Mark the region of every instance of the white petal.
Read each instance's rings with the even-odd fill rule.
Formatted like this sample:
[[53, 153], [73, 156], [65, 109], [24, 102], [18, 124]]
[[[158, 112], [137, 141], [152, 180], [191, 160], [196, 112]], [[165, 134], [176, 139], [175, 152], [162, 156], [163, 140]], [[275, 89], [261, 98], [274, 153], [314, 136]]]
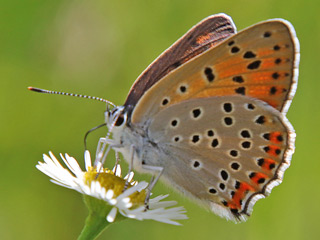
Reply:
[[117, 208], [115, 207], [113, 207], [109, 213], [106, 219], [107, 219], [108, 222], [114, 222], [117, 212]]
[[41, 171], [47, 175], [51, 178], [59, 182], [61, 182], [67, 185], [69, 185], [73, 186], [73, 180], [75, 179], [73, 175], [67, 170], [65, 169], [60, 165], [59, 166], [52, 163], [54, 162], [52, 160], [50, 164], [49, 161], [50, 157], [45, 157], [44, 155], [44, 158], [46, 158], [46, 163], [39, 163], [36, 167]]
[[126, 203], [125, 206], [126, 208], [130, 208], [134, 205], [130, 202], [128, 203]]
[[87, 150], [86, 150], [84, 155], [85, 163], [85, 167], [87, 171], [88, 171], [91, 166], [92, 168], [92, 164], [90, 152]]
[[137, 184], [137, 185], [130, 188], [125, 191], [117, 197], [118, 202], [119, 201], [124, 198], [129, 196], [135, 192], [139, 192], [144, 189], [148, 186], [148, 183], [144, 181], [141, 182]]
[[128, 181], [129, 182], [131, 182], [134, 176], [134, 174], [135, 173], [131, 172], [125, 176], [124, 179]]
[[49, 151], [49, 153], [50, 157], [54, 164], [55, 164], [59, 166], [61, 166], [60, 162], [58, 161], [51, 151]]
[[117, 166], [115, 168], [116, 172], [115, 173], [114, 172], [115, 176], [121, 177], [121, 168], [119, 164], [117, 164]]
[[170, 195], [168, 194], [164, 195], [160, 195], [152, 199], [150, 199], [150, 202], [158, 202], [168, 197]]
[[125, 198], [124, 199], [123, 197], [122, 202], [126, 203], [130, 202], [130, 198], [128, 197]]
[[77, 161], [76, 162], [75, 158], [71, 157], [67, 154], [65, 154], [66, 159], [62, 157], [64, 156], [62, 154], [60, 155], [61, 157], [64, 161], [68, 168], [77, 176], [82, 172], [82, 170], [79, 165]]
[[107, 200], [111, 200], [114, 194], [114, 191], [110, 189], [109, 189], [106, 194], [106, 198]]
[[117, 200], [115, 199], [110, 199], [109, 202], [111, 205], [116, 205], [117, 204]]

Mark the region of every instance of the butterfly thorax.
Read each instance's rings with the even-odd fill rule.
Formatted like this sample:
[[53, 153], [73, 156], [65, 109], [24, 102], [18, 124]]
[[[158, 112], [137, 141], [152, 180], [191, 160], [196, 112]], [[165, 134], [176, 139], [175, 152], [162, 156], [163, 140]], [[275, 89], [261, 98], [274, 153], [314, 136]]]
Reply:
[[[142, 125], [136, 125], [131, 123], [130, 118], [131, 112], [131, 108], [129, 107], [118, 106], [110, 111], [105, 112], [105, 119], [107, 126], [109, 130], [112, 135], [113, 149], [121, 153], [126, 160], [130, 163], [130, 162], [133, 157], [133, 165], [134, 169], [138, 171], [143, 172], [142, 164], [146, 164], [147, 165], [146, 161], [151, 158], [152, 159], [160, 159], [156, 151], [149, 151], [154, 148], [158, 145], [153, 141], [152, 141], [148, 135], [148, 130], [149, 122]], [[158, 164], [152, 164], [155, 165], [161, 165], [160, 163]]]

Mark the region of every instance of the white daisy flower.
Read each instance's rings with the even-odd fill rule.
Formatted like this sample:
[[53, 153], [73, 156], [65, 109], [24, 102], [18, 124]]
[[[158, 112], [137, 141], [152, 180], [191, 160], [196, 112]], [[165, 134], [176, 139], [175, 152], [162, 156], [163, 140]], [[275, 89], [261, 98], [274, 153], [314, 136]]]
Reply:
[[[186, 212], [183, 207], [172, 207], [178, 203], [175, 201], [161, 201], [169, 195], [162, 195], [149, 200], [148, 210], [144, 203], [146, 196], [146, 190], [148, 183], [144, 181], [138, 182], [133, 180], [134, 173], [131, 172], [123, 178], [121, 176], [121, 169], [119, 164], [114, 167], [113, 170], [102, 168], [99, 170], [92, 166], [91, 159], [89, 151], [85, 151], [85, 165], [86, 171], [82, 171], [77, 161], [66, 153], [64, 157], [61, 153], [60, 156], [68, 168], [64, 168], [53, 154], [49, 151], [49, 156], [44, 153], [43, 158], [44, 162], [39, 162], [36, 167], [42, 172], [50, 177], [52, 182], [61, 186], [75, 190], [83, 194], [87, 205], [94, 205], [93, 208], [97, 209], [97, 203], [99, 206], [98, 214], [105, 214], [105, 219], [109, 222], [115, 222], [118, 213], [122, 214], [118, 218], [123, 219], [123, 217], [141, 220], [150, 219], [161, 222], [176, 225], [181, 225], [176, 220], [187, 219]], [[104, 207], [104, 211], [100, 210]]]

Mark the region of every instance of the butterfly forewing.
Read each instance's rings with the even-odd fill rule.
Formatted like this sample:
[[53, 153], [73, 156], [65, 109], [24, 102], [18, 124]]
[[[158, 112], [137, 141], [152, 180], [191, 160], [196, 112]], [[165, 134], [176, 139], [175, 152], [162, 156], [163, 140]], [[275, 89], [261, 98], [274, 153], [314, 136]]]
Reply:
[[224, 96], [239, 95], [256, 98], [266, 102], [277, 110], [285, 112], [289, 106], [295, 91], [297, 78], [297, 66], [299, 61], [298, 44], [294, 31], [290, 24], [283, 20], [270, 20], [253, 26], [229, 38], [215, 47], [205, 52], [184, 64], [164, 77], [154, 85], [142, 96], [134, 110], [132, 117], [132, 122], [138, 124], [144, 122], [156, 113], [169, 106], [189, 99], [204, 98], [212, 96]]
[[191, 29], [175, 43], [155, 60], [138, 78], [131, 89], [124, 105], [127, 106], [131, 105], [134, 106], [144, 93], [154, 84], [170, 72], [191, 59], [216, 45], [223, 40], [233, 35], [237, 31], [230, 17], [225, 14], [218, 14], [207, 17]]
[[[261, 101], [241, 96], [231, 96], [229, 97], [216, 97], [188, 100], [171, 106], [156, 114], [151, 122], [148, 131], [150, 138], [160, 149], [164, 149], [159, 156], [161, 160], [161, 165], [164, 169], [164, 176], [171, 185], [199, 200], [210, 206], [212, 210], [222, 216], [236, 221], [242, 220], [251, 213], [253, 204], [255, 200], [254, 196], [263, 196], [269, 193], [275, 181], [280, 183], [283, 171], [289, 165], [293, 148], [294, 134], [290, 124], [286, 120], [281, 113]], [[154, 162], [146, 159], [146, 164], [154, 165]]]

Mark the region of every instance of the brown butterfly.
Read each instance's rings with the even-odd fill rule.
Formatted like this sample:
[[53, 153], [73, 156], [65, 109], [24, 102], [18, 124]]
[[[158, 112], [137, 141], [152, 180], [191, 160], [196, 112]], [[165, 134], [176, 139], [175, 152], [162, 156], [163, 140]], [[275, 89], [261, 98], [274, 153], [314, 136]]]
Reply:
[[285, 116], [296, 90], [298, 74], [299, 54], [299, 44], [292, 26], [289, 22], [281, 19], [266, 20], [237, 33], [235, 26], [230, 17], [224, 14], [217, 14], [202, 20], [155, 60], [139, 77], [132, 87], [124, 104], [106, 112], [106, 123], [113, 138], [103, 138], [100, 143], [106, 145], [123, 154], [124, 158], [137, 170], [151, 172], [157, 171], [167, 183], [188, 196], [199, 201], [210, 208], [217, 215], [236, 221], [244, 220], [249, 216], [256, 201], [268, 195], [273, 187], [281, 183], [284, 172], [289, 165], [294, 150], [295, 132]]

